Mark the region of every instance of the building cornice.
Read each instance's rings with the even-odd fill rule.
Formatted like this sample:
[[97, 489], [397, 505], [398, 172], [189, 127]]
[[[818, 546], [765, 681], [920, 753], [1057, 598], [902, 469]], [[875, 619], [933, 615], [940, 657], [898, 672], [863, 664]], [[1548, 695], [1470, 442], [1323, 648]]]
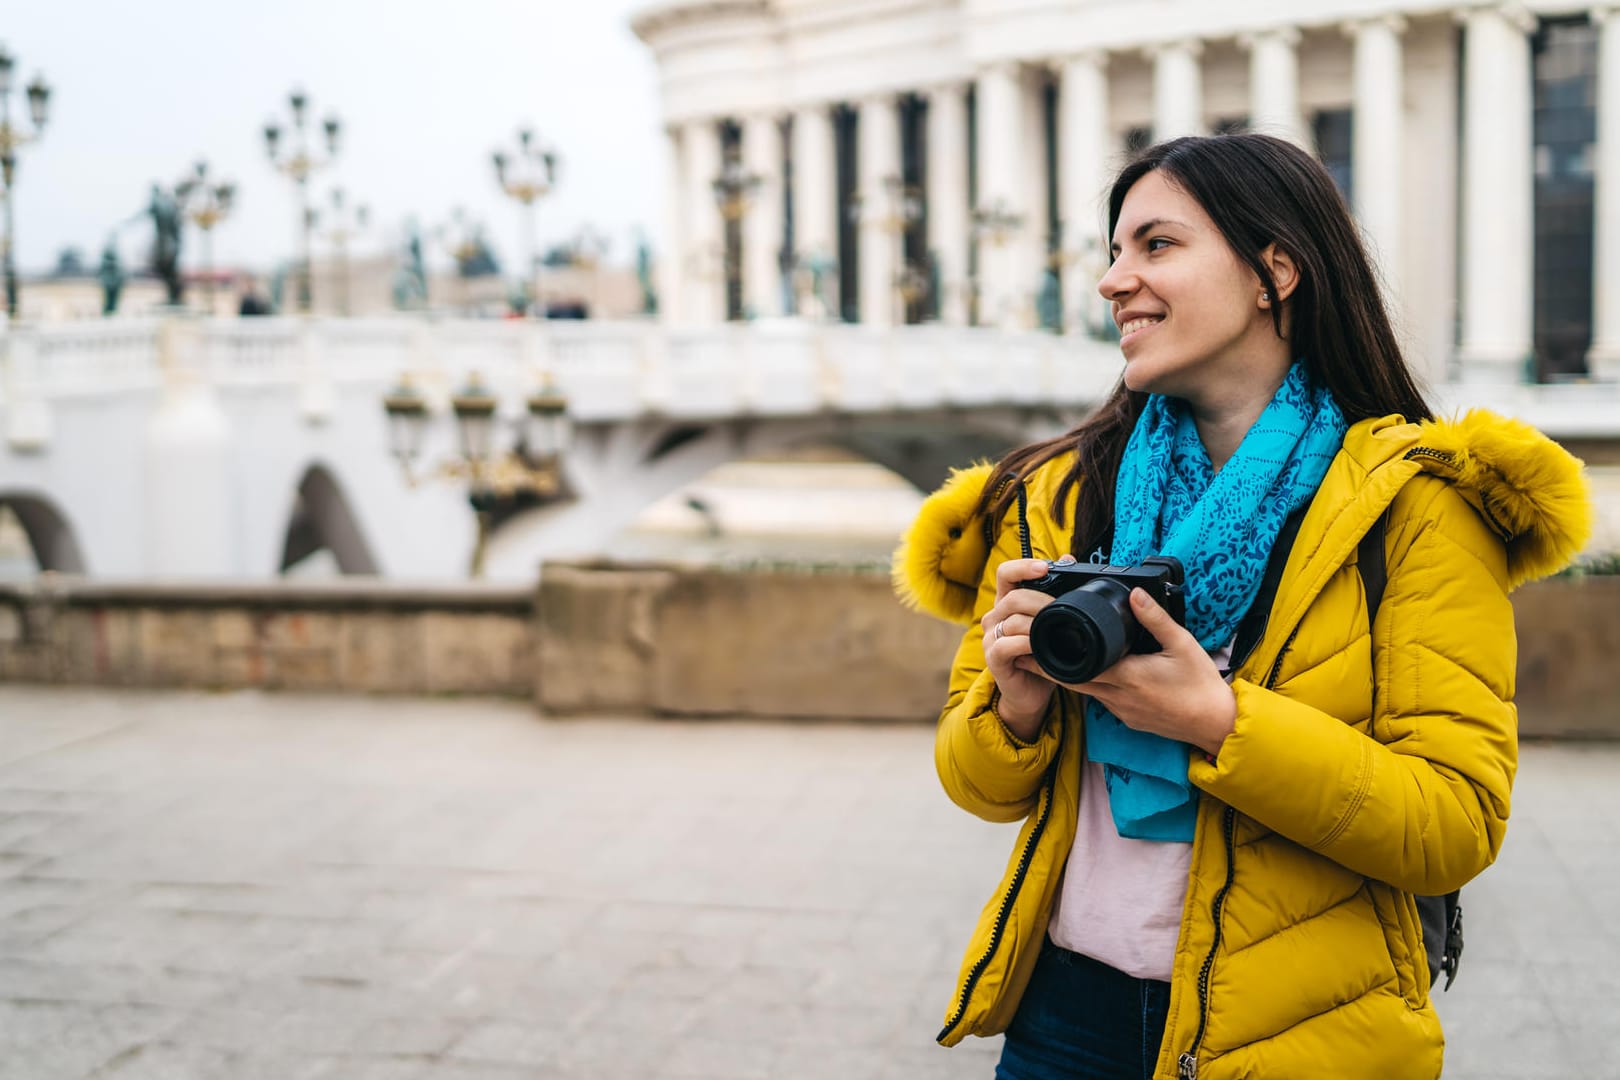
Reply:
[[758, 17], [769, 15], [771, 8], [771, 0], [660, 0], [635, 12], [629, 19], [630, 30], [646, 44], [653, 45], [653, 39], [672, 27], [714, 19], [741, 16]]

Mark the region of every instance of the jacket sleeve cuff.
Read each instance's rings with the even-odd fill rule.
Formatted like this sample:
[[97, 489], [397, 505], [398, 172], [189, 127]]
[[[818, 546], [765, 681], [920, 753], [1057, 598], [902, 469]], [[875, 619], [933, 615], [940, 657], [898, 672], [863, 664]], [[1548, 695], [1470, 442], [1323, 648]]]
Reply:
[[1241, 679], [1232, 682], [1237, 706], [1235, 728], [1226, 738], [1213, 762], [1200, 753], [1191, 756], [1188, 776], [1192, 783], [1261, 824], [1312, 849], [1322, 851], [1338, 836], [1364, 799], [1371, 781], [1373, 741], [1364, 734], [1321, 711]]
[[1059, 751], [1063, 721], [1059, 693], [1054, 694], [1038, 737], [1031, 743], [1017, 738], [1005, 727], [994, 707], [996, 685], [990, 672], [981, 672], [960, 702], [944, 718], [937, 742], [939, 772], [949, 788], [955, 780], [961, 787], [951, 792], [959, 801], [1007, 807], [1024, 803], [1038, 790], [1040, 781]]

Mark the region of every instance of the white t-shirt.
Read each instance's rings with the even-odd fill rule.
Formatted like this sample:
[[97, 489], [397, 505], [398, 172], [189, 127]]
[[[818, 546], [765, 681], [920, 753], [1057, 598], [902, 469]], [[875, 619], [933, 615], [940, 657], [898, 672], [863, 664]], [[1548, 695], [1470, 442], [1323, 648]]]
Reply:
[[[1075, 837], [1048, 929], [1050, 940], [1063, 948], [1097, 959], [1137, 979], [1170, 980], [1190, 871], [1191, 843], [1130, 839], [1119, 836], [1111, 813], [1104, 766], [1086, 759], [1082, 764], [1081, 794]], [[1210, 655], [1224, 673], [1231, 660], [1232, 642]]]

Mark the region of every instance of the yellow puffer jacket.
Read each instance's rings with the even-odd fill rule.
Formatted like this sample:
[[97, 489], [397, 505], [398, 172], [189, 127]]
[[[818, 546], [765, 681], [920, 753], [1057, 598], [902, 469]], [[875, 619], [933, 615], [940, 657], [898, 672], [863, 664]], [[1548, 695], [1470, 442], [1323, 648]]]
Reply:
[[[1236, 726], [1213, 764], [1193, 754], [1188, 776], [1202, 790], [1157, 1078], [1433, 1078], [1441, 1072], [1443, 1036], [1428, 996], [1428, 974], [1413, 894], [1442, 894], [1460, 887], [1493, 861], [1503, 839], [1516, 763], [1515, 641], [1509, 589], [1567, 565], [1590, 535], [1592, 510], [1579, 462], [1530, 427], [1475, 411], [1457, 422], [1409, 424], [1394, 416], [1355, 424], [1302, 522], [1260, 642], [1235, 672]], [[995, 716], [978, 621], [994, 600], [994, 567], [1020, 552], [1015, 509], [993, 534], [971, 513], [989, 472], [984, 466], [958, 474], [927, 502], [896, 555], [896, 585], [905, 601], [942, 617], [971, 624], [956, 655], [936, 743], [937, 770], [951, 800], [988, 821], [1025, 821], [1000, 887], [980, 915], [939, 1042], [1005, 1031], [1031, 973], [1075, 834], [1083, 734], [1077, 695], [1060, 690], [1036, 743], [1015, 741]], [[1070, 536], [1049, 514], [1058, 481], [1074, 459], [1060, 457], [1026, 480], [1033, 554], [1049, 560], [1069, 551]], [[1386, 590], [1369, 638], [1365, 595], [1355, 563], [1358, 541], [1387, 509]]]

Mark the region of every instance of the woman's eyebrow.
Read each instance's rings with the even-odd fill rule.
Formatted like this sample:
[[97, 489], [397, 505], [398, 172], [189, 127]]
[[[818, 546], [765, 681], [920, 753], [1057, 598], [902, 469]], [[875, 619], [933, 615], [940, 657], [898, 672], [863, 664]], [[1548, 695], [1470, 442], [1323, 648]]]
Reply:
[[[1184, 222], [1178, 220], [1159, 217], [1148, 220], [1137, 226], [1131, 233], [1131, 238], [1138, 241], [1155, 229], [1169, 225], [1178, 226], [1185, 229], [1191, 230], [1191, 226]], [[1117, 250], [1120, 245], [1116, 242], [1111, 245], [1111, 249]]]

